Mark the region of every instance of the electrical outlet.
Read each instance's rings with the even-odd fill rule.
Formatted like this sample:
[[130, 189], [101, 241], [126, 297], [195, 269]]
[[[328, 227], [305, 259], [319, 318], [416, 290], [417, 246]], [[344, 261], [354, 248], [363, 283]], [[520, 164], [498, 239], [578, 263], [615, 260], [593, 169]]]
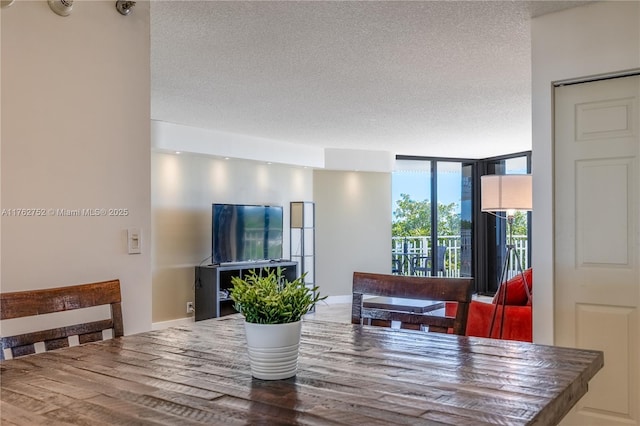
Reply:
[[186, 313], [194, 313], [194, 303], [192, 302], [187, 302], [186, 309]]

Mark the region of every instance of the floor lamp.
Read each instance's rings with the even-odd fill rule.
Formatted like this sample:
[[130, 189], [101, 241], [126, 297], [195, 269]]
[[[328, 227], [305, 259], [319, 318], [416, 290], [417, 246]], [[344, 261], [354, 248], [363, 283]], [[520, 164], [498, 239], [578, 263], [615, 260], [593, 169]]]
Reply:
[[[315, 204], [311, 202], [298, 201], [290, 203], [290, 252], [292, 261], [297, 261], [299, 269], [298, 272], [299, 276], [304, 276], [305, 285], [311, 288], [315, 297], [315, 291], [313, 291], [316, 282], [315, 277]], [[310, 311], [315, 313], [315, 304]]]
[[506, 219], [494, 213], [499, 212], [506, 212], [507, 228], [508, 234], [507, 249], [500, 277], [498, 292], [499, 298], [495, 306], [489, 329], [489, 337], [492, 336], [499, 304], [502, 308], [499, 337], [502, 339], [506, 306], [508, 273], [512, 268], [511, 260], [513, 256], [517, 273], [521, 274], [526, 294], [530, 297], [529, 290], [520, 260], [512, 241], [513, 225], [515, 211], [532, 211], [532, 176], [523, 174], [512, 174], [510, 175], [489, 175], [481, 176], [481, 210], [495, 215], [498, 219]]

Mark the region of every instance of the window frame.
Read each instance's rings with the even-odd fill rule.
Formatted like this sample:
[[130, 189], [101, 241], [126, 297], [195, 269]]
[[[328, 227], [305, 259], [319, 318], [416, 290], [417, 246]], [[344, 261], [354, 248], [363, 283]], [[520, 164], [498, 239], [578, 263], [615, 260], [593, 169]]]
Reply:
[[[472, 233], [471, 237], [472, 257], [471, 271], [474, 278], [475, 293], [483, 295], [493, 295], [497, 290], [500, 272], [491, 262], [498, 254], [498, 250], [506, 251], [506, 240], [502, 239], [500, 243], [496, 244], [495, 239], [490, 243], [490, 235], [496, 235], [495, 231], [490, 232], [490, 229], [500, 225], [494, 216], [482, 213], [480, 195], [480, 177], [489, 174], [496, 174], [496, 163], [515, 158], [525, 157], [527, 173], [531, 173], [531, 150], [480, 159], [473, 159], [442, 157], [432, 157], [401, 155], [396, 155], [395, 160], [400, 161], [404, 160], [415, 161], [430, 161], [431, 209], [431, 229], [437, 229], [437, 203], [438, 197], [437, 166], [438, 162], [453, 162], [460, 163], [462, 167], [472, 166]], [[527, 212], [527, 263], [531, 265], [531, 246], [532, 242], [531, 227], [531, 212]], [[437, 247], [437, 232], [431, 232], [431, 247]], [[433, 271], [437, 270], [438, 265], [434, 265]]]

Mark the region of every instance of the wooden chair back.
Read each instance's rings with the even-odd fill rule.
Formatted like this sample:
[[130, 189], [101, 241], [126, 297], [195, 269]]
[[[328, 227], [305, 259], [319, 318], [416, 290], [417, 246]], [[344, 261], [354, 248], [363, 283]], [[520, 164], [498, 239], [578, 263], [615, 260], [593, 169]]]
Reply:
[[0, 354], [0, 359], [22, 356], [35, 353], [35, 343], [44, 342], [45, 351], [69, 346], [69, 336], [78, 336], [79, 344], [103, 340], [103, 330], [113, 329], [113, 337], [118, 337], [124, 335], [121, 304], [120, 280], [112, 280], [103, 282], [39, 290], [4, 293], [0, 294], [0, 320], [29, 317], [50, 313], [66, 311], [103, 305], [110, 305], [110, 318], [108, 319], [45, 330], [1, 338], [2, 350]]
[[[465, 335], [469, 306], [472, 299], [473, 285], [473, 278], [421, 277], [354, 272], [353, 281], [352, 324], [362, 324], [364, 319], [389, 321], [399, 321], [404, 324], [417, 324], [421, 326], [427, 326], [429, 331], [446, 332], [451, 328], [454, 334]], [[417, 313], [404, 310], [384, 309], [363, 306], [365, 295], [447, 302], [457, 302], [458, 306], [455, 317], [448, 317], [443, 314], [435, 316], [435, 312]]]

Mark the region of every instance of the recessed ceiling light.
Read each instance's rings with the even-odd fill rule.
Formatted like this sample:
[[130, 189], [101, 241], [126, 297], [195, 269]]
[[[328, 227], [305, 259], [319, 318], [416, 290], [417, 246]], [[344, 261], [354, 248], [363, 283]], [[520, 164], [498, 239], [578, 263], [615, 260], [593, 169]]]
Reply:
[[175, 151], [176, 156], [177, 155], [180, 155], [182, 153], [179, 151]]
[[224, 157], [224, 160], [228, 160], [231, 158], [227, 157]]

